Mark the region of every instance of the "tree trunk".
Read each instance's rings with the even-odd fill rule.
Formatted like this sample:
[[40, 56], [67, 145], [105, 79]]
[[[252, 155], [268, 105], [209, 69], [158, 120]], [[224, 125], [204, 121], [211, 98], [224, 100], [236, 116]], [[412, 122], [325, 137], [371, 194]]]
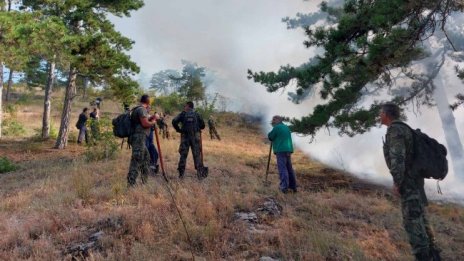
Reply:
[[5, 101], [9, 101], [10, 90], [11, 90], [13, 82], [13, 74], [14, 72], [11, 68], [10, 70], [9, 75], [7, 88], [6, 93]]
[[0, 139], [2, 136], [2, 130], [3, 112], [2, 104], [3, 96], [3, 63], [4, 62], [0, 61]]
[[77, 68], [71, 67], [69, 74], [66, 90], [63, 108], [61, 119], [60, 129], [59, 130], [59, 134], [56, 141], [55, 148], [58, 149], [64, 149], [67, 145], [70, 128], [70, 118], [72, 102], [76, 94], [76, 86]]
[[89, 85], [89, 81], [90, 82], [88, 77], [85, 77], [83, 80], [83, 100], [85, 100], [87, 92], [87, 89]]
[[435, 87], [434, 93], [434, 97], [442, 124], [442, 127], [444, 132], [448, 150], [451, 160], [453, 166], [453, 170], [456, 177], [464, 181], [464, 177], [462, 173], [464, 169], [464, 155], [463, 148], [456, 125], [455, 119], [450, 108], [445, 88], [446, 85], [443, 78], [441, 74], [439, 73], [434, 80]]
[[44, 109], [43, 115], [42, 136], [43, 139], [49, 139], [50, 134], [50, 130], [51, 124], [50, 126], [51, 104], [51, 99], [52, 87], [54, 83], [55, 77], [55, 63], [54, 61], [49, 63], [48, 70], [48, 74], [47, 83], [45, 87]]

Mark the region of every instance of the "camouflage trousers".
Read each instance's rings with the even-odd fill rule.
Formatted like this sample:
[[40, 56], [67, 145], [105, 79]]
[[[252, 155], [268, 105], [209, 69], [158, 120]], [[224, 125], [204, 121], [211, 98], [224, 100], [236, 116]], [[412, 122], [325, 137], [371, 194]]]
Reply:
[[209, 127], [209, 132], [211, 140], [212, 139], [217, 138], [215, 139], [221, 140], [221, 139], [215, 127]]
[[401, 205], [403, 217], [403, 224], [406, 231], [408, 235], [410, 245], [411, 245], [413, 254], [417, 254], [421, 252], [428, 252], [432, 247], [436, 247], [435, 244], [435, 238], [433, 230], [426, 216], [426, 208], [422, 202], [419, 198], [415, 199], [410, 198], [406, 200], [403, 200]]
[[186, 166], [186, 162], [188, 154], [190, 148], [192, 148], [192, 152], [194, 161], [195, 169], [200, 172], [203, 168], [203, 165], [201, 161], [200, 142], [200, 133], [198, 132], [192, 135], [182, 134], [181, 136], [181, 140], [179, 148], [180, 159], [178, 165], [178, 170], [181, 177], [185, 170]]
[[149, 168], [150, 156], [145, 143], [146, 141], [146, 133], [134, 133], [130, 138], [130, 142], [132, 149], [132, 153], [130, 165], [128, 174], [127, 178], [128, 182], [128, 185], [132, 186], [136, 184], [136, 179], [140, 171], [142, 183], [146, 183], [148, 174], [149, 172]]
[[99, 140], [99, 136], [100, 132], [98, 122], [92, 122], [90, 126], [91, 128], [91, 136], [94, 143], [98, 140]]

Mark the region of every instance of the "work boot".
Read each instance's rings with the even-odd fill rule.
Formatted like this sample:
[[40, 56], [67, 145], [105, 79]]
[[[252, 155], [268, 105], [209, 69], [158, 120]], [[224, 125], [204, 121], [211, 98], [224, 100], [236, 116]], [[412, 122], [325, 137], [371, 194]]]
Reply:
[[432, 260], [429, 251], [422, 251], [420, 252], [415, 254], [416, 260], [417, 261], [430, 261]]
[[179, 175], [179, 179], [183, 179], [184, 177], [184, 171], [178, 170]]
[[440, 255], [441, 249], [440, 249], [436, 247], [431, 247], [430, 250], [430, 255], [432, 259], [430, 260], [436, 261], [440, 261], [442, 260]]

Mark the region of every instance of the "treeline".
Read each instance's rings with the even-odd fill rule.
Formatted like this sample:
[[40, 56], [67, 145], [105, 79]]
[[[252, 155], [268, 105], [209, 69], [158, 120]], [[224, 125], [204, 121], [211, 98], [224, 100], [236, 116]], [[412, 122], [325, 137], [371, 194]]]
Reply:
[[184, 103], [189, 100], [195, 102], [196, 110], [206, 118], [212, 113], [217, 110], [222, 111], [226, 111], [227, 107], [227, 98], [217, 93], [212, 92], [207, 88], [214, 82], [214, 73], [205, 67], [200, 66], [196, 63], [185, 60], [182, 60], [182, 70], [168, 69], [160, 71], [152, 75], [149, 88], [155, 91], [157, 98], [156, 103], [167, 113], [171, 113], [181, 108]]
[[[132, 48], [133, 41], [117, 32], [107, 16], [129, 17], [131, 12], [143, 7], [143, 0], [116, 0], [110, 1], [88, 0], [65, 1], [59, 0], [25, 0], [21, 1], [3, 0], [0, 3], [0, 96], [3, 97], [4, 73], [4, 67], [8, 69], [8, 76], [5, 100], [9, 99], [14, 73], [22, 73], [21, 79], [29, 86], [44, 86], [44, 107], [42, 129], [42, 138], [47, 139], [50, 133], [50, 118], [52, 85], [60, 84], [65, 88], [65, 94], [59, 132], [54, 148], [62, 149], [66, 147], [70, 129], [70, 114], [73, 100], [77, 94], [77, 86], [80, 81], [85, 93], [86, 87], [90, 85], [102, 87], [114, 97], [124, 101], [130, 101], [140, 90], [137, 82], [131, 78], [139, 72], [139, 68], [130, 58], [126, 52]], [[0, 109], [0, 136], [1, 138], [2, 115]]]

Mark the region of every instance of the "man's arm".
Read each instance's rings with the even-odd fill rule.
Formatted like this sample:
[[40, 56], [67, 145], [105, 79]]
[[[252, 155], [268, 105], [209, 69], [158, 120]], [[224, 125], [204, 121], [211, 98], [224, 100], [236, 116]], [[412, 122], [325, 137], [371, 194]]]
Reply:
[[181, 133], [181, 130], [179, 126], [180, 120], [181, 122], [182, 113], [181, 113], [175, 117], [172, 121], [172, 124], [173, 128], [177, 131], [175, 132]]
[[155, 126], [156, 121], [155, 119], [149, 120], [146, 116], [142, 116], [139, 118], [140, 120], [141, 125], [145, 128], [149, 128]]
[[406, 147], [404, 134], [400, 126], [391, 126], [387, 134], [388, 136], [389, 148], [390, 168], [390, 172], [393, 177], [394, 183], [397, 188], [401, 188], [404, 178], [405, 174], [406, 158]]
[[272, 128], [271, 132], [268, 133], [268, 138], [271, 142], [272, 141], [277, 137], [277, 127], [273, 127], [273, 130]]
[[200, 129], [204, 129], [205, 127], [205, 123], [203, 119], [200, 114], [197, 113], [198, 122]]

